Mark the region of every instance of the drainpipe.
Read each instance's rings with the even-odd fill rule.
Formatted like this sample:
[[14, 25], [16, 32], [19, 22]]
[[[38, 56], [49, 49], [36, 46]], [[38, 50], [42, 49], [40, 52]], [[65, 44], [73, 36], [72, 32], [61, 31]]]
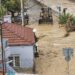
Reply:
[[21, 14], [22, 22], [22, 26], [24, 26], [24, 0], [20, 0], [21, 2]]

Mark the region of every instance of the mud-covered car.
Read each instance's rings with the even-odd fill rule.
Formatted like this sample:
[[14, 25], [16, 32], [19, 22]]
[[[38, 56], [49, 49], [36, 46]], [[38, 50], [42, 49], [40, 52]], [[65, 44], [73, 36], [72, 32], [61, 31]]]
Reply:
[[45, 23], [49, 23], [53, 24], [53, 20], [52, 13], [52, 9], [47, 7], [43, 7], [45, 8], [41, 8], [40, 16], [39, 23], [40, 24]]

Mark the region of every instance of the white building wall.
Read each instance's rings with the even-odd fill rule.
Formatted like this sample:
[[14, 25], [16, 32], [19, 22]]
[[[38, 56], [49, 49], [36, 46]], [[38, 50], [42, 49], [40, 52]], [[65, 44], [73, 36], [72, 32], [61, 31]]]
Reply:
[[11, 15], [5, 15], [4, 18], [4, 22], [11, 23], [12, 22], [11, 19]]
[[33, 46], [12, 46], [8, 48], [7, 47], [5, 51], [6, 57], [12, 55], [10, 54], [15, 55], [19, 55], [20, 57], [20, 67], [23, 68], [32, 68], [33, 66], [33, 61], [34, 57], [33, 50]]

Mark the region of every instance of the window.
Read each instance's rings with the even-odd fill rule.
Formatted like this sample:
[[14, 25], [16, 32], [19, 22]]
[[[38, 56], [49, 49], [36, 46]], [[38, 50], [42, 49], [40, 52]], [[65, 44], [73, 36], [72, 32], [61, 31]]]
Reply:
[[9, 61], [12, 60], [14, 61], [8, 64], [11, 66], [18, 67], [20, 67], [20, 57], [16, 55], [12, 55], [14, 56], [9, 57]]
[[20, 61], [19, 56], [15, 56], [15, 66], [20, 66]]
[[[8, 64], [11, 66], [13, 66], [13, 61]], [[13, 58], [13, 57], [9, 57], [9, 61], [14, 59]]]

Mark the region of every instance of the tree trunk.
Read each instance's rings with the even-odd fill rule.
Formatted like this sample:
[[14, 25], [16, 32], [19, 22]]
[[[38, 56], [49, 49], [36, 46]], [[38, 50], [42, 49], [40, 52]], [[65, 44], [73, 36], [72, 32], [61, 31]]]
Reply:
[[14, 18], [14, 12], [11, 12], [12, 18]]
[[12, 17], [12, 21], [14, 24], [14, 12], [11, 12]]

